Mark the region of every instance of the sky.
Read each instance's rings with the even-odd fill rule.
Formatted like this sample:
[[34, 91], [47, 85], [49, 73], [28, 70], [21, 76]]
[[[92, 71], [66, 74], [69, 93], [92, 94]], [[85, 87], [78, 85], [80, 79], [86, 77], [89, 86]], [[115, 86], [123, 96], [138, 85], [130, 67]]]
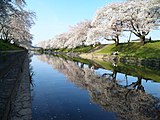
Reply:
[[[92, 19], [94, 16], [97, 9], [102, 7], [107, 4], [113, 2], [117, 2], [122, 1], [124, 0], [26, 0], [27, 5], [27, 9], [35, 12], [37, 17], [36, 16], [35, 25], [32, 27], [31, 32], [34, 35], [33, 44], [34, 45], [40, 42], [41, 41], [48, 40], [54, 38], [54, 36], [68, 31], [69, 27], [70, 26], [74, 25], [77, 23], [82, 21], [86, 19], [92, 20]], [[158, 33], [156, 33], [156, 37], [158, 36], [160, 39], [160, 34]], [[131, 37], [134, 39], [134, 36]]]

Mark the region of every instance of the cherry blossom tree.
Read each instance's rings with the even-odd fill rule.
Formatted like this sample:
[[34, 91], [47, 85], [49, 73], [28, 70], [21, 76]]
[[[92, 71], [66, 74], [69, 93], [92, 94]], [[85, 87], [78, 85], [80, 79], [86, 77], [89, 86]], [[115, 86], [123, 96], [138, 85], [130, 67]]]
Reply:
[[87, 20], [80, 22], [75, 25], [71, 27], [69, 32], [70, 34], [70, 36], [67, 42], [66, 43], [67, 47], [70, 48], [74, 48], [78, 46], [84, 45], [86, 41], [87, 37], [88, 30], [91, 28], [91, 22], [90, 20]]
[[42, 41], [40, 42], [34, 46], [39, 47], [40, 47], [44, 49], [49, 48], [50, 48], [49, 44], [47, 43], [50, 41]]
[[4, 20], [5, 22], [3, 24], [3, 29], [1, 31], [1, 39], [3, 39], [9, 42], [11, 42], [11, 41], [15, 43], [16, 44], [23, 46], [23, 45], [27, 45], [27, 47], [30, 43], [31, 45], [31, 41], [33, 37], [31, 33], [30, 34], [30, 30], [31, 26], [35, 23], [34, 22], [33, 18], [35, 14], [33, 12], [21, 11], [17, 11], [17, 13], [15, 14], [13, 14], [9, 16]]
[[56, 48], [66, 48], [68, 45], [66, 43], [69, 39], [70, 35], [71, 34], [66, 32], [64, 33], [63, 33], [55, 37], [55, 40]]
[[1, 8], [0, 17], [0, 33], [1, 39], [5, 40], [9, 42], [14, 42], [16, 44], [23, 46], [27, 46], [31, 44], [31, 41], [33, 37], [31, 33], [30, 34], [30, 29], [31, 27], [34, 23], [35, 13], [33, 12], [24, 10], [24, 7], [26, 4], [24, 0], [1, 0], [0, 3]]
[[69, 36], [69, 33], [66, 32], [58, 35], [57, 35], [53, 38], [49, 40], [43, 41], [37, 44], [36, 46], [38, 47], [42, 47], [44, 49], [56, 49], [65, 48], [68, 46], [65, 44], [69, 38], [70, 34]]
[[117, 3], [112, 3], [105, 6], [97, 10], [96, 14], [91, 24], [93, 27], [93, 29], [91, 29], [88, 35], [88, 40], [91, 36], [92, 39], [97, 37], [98, 38], [104, 38], [108, 40], [114, 40], [117, 45], [119, 42], [119, 37], [122, 33], [124, 31], [130, 31], [130, 32], [135, 34], [136, 36], [140, 38], [142, 44], [146, 43], [145, 42], [145, 37], [151, 30], [156, 28], [159, 26], [160, 10], [160, 5], [159, 1], [155, 0], [140, 0], [142, 1], [136, 0], [128, 0], [128, 1]]
[[[93, 34], [94, 35], [90, 34], [90, 36], [97, 37], [102, 37], [106, 39], [107, 40], [113, 40], [116, 44], [117, 46], [119, 43], [119, 37], [121, 34], [123, 30], [122, 23], [120, 18], [121, 13], [119, 11], [120, 7], [121, 9], [122, 3], [112, 3], [110, 4], [109, 4], [97, 10], [96, 14], [92, 21], [91, 25], [93, 26], [93, 29], [91, 30]], [[96, 30], [95, 31], [95, 32], [92, 31]], [[97, 33], [99, 34], [94, 34]]]
[[124, 25], [125, 26], [123, 26], [125, 30], [128, 30], [135, 34], [136, 36], [140, 38], [141, 43], [144, 44], [145, 42], [145, 38], [149, 33], [151, 30], [156, 28], [157, 26], [158, 20], [160, 16], [159, 11], [160, 10], [158, 6], [157, 8], [153, 2], [151, 6], [151, 4], [150, 0], [140, 0], [142, 1], [136, 0], [132, 0], [130, 1], [124, 2], [122, 7], [121, 8], [121, 15], [122, 19], [121, 20]]
[[14, 13], [15, 15], [17, 11], [21, 11], [19, 10], [23, 8], [22, 7], [26, 4], [24, 0], [0, 0], [0, 30], [4, 29], [3, 28], [3, 24], [5, 19], [9, 16]]

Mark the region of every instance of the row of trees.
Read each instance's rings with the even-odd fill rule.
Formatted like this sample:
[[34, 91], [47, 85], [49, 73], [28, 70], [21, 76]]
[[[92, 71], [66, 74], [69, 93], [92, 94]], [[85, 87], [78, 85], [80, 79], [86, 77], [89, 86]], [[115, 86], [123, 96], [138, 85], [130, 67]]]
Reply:
[[96, 40], [104, 39], [113, 41], [118, 45], [120, 40], [119, 39], [120, 36], [126, 31], [130, 32], [134, 34], [138, 37], [139, 37], [142, 44], [144, 44], [146, 39], [145, 39], [151, 30], [156, 29], [159, 27], [160, 17], [160, 1], [158, 0], [129, 0], [127, 1], [108, 4], [97, 10], [96, 14], [93, 19], [92, 21], [87, 20], [79, 23], [71, 28], [68, 33], [63, 33], [48, 41], [44, 41], [39, 44], [40, 47], [47, 48], [72, 48], [85, 44], [92, 44], [96, 42]]
[[18, 45], [24, 46], [28, 46], [31, 45], [31, 41], [33, 37], [31, 33], [30, 34], [30, 29], [31, 27], [34, 23], [35, 13], [30, 11], [25, 10], [24, 8], [26, 5], [26, 4], [25, 0], [1, 0], [0, 3], [0, 39], [8, 42], [12, 42]]
[[83, 20], [85, 21], [80, 22], [75, 25], [70, 27], [69, 31], [56, 36], [52, 39], [48, 41], [44, 41], [40, 42], [37, 46], [44, 48], [74, 48], [81, 45], [85, 44], [87, 37], [87, 35], [90, 28], [91, 30], [91, 21], [87, 20]]
[[142, 44], [146, 43], [145, 42], [145, 38], [149, 33], [152, 29], [157, 29], [155, 28], [159, 27], [160, 13], [160, 3], [159, 1], [147, 0], [140, 0], [142, 1], [136, 0], [132, 0], [128, 1], [119, 3], [113, 3], [105, 6], [97, 11], [96, 15], [93, 20], [92, 23], [93, 28], [94, 26], [95, 31], [100, 32], [100, 36], [96, 34], [93, 35], [96, 37], [101, 37], [101, 35], [105, 36], [106, 39], [110, 38], [115, 41], [116, 45], [117, 44], [119, 43], [119, 36], [125, 31], [129, 31], [133, 33], [138, 37], [139, 37]]

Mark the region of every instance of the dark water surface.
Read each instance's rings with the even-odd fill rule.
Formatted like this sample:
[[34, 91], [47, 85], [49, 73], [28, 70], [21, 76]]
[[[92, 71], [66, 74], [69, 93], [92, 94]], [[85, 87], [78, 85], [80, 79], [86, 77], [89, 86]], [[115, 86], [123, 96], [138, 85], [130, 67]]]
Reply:
[[33, 120], [112, 120], [123, 119], [140, 120], [159, 119], [160, 111], [159, 107], [160, 91], [160, 83], [157, 81], [160, 77], [156, 72], [153, 78], [155, 78], [157, 82], [153, 82], [155, 81], [150, 79], [145, 80], [141, 72], [137, 72], [142, 76], [128, 75], [123, 72], [119, 72], [118, 69], [114, 70], [108, 69], [105, 67], [98, 67], [91, 64], [86, 64], [53, 56], [45, 55], [36, 55], [32, 57], [31, 65], [33, 68], [34, 75], [33, 77], [32, 98], [32, 102]]

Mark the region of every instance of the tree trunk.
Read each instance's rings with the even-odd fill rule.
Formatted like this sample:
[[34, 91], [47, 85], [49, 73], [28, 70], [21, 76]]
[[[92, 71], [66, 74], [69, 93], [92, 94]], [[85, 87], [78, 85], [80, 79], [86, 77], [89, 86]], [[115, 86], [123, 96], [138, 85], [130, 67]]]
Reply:
[[131, 39], [132, 31], [131, 31], [129, 36], [128, 43], [129, 43]]
[[116, 82], [117, 72], [118, 71], [114, 70], [113, 71], [112, 77], [114, 82]]
[[144, 45], [145, 43], [145, 36], [141, 36], [140, 39], [141, 44]]
[[115, 42], [116, 46], [119, 45], [119, 36], [116, 36], [116, 38]]

